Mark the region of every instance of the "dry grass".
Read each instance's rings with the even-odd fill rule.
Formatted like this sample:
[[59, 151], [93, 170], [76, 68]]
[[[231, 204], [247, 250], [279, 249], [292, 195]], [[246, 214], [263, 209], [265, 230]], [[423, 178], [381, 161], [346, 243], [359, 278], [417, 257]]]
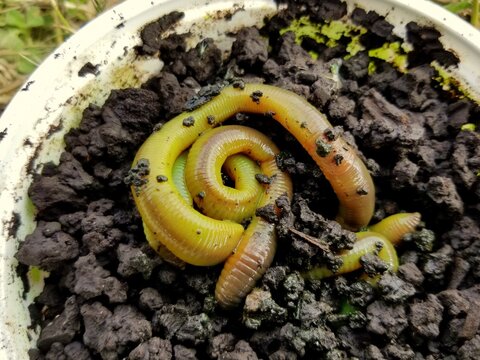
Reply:
[[2, 0], [0, 4], [0, 113], [27, 77], [41, 62], [50, 52], [63, 42], [86, 22], [94, 18], [100, 13], [122, 0]]
[[[0, 113], [27, 77], [47, 55], [86, 22], [92, 19], [105, 10], [122, 1], [123, 0], [2, 0], [0, 4]], [[476, 26], [480, 28], [479, 13], [479, 0], [434, 0], [438, 3], [469, 21]]]

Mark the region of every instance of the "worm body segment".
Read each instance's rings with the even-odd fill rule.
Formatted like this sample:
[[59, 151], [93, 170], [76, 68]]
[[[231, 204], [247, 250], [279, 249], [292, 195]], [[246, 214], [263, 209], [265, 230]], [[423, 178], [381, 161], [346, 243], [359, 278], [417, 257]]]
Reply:
[[368, 227], [369, 231], [377, 232], [385, 236], [392, 244], [397, 245], [406, 234], [414, 231], [419, 224], [421, 219], [420, 213], [416, 212], [414, 213], [400, 213], [389, 216], [377, 223]]
[[[421, 219], [420, 213], [416, 212], [414, 213], [400, 213], [389, 216], [377, 223], [368, 227], [368, 231], [360, 232], [356, 233], [357, 240], [354, 244], [352, 249], [347, 250], [340, 254], [339, 256], [342, 261], [342, 265], [338, 270], [334, 272], [324, 266], [314, 268], [304, 274], [305, 278], [319, 279], [351, 272], [361, 268], [361, 257], [369, 253], [378, 253], [379, 258], [385, 262], [389, 270], [396, 272], [398, 268], [398, 258], [394, 246], [398, 244], [405, 235], [414, 231], [419, 224]], [[381, 247], [380, 251], [377, 250]]]
[[339, 256], [342, 261], [342, 265], [334, 272], [324, 266], [314, 268], [303, 274], [305, 278], [314, 279], [322, 279], [324, 278], [347, 273], [357, 270], [361, 268], [361, 257], [368, 254], [378, 253], [378, 257], [386, 263], [388, 270], [397, 271], [398, 267], [398, 257], [395, 249], [390, 241], [386, 237], [381, 234], [372, 232], [356, 232], [357, 240], [352, 249], [347, 250], [340, 254]]

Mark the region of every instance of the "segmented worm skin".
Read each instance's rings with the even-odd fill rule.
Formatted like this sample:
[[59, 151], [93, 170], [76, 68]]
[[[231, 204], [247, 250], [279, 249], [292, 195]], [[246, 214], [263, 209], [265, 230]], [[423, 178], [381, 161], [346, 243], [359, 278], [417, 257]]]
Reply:
[[[194, 200], [203, 213], [214, 219], [240, 222], [253, 215], [259, 204], [259, 198], [263, 193], [263, 186], [255, 179], [255, 174], [263, 174], [269, 176], [284, 176], [274, 163], [275, 168], [267, 167], [270, 174], [266, 173], [264, 168], [269, 161], [275, 163], [275, 156], [280, 152], [273, 142], [263, 134], [253, 129], [247, 127], [230, 125], [221, 127], [208, 131], [193, 144], [189, 152], [187, 164], [185, 170], [185, 177], [188, 189], [193, 195], [202, 193], [202, 196], [194, 196]], [[220, 170], [224, 163], [235, 181], [235, 188], [224, 186]], [[249, 153], [249, 157], [259, 163], [260, 167], [244, 156], [238, 155], [232, 158], [232, 155]], [[278, 178], [276, 180], [269, 190], [278, 186]]]
[[[356, 233], [357, 240], [351, 249], [345, 251], [338, 256], [342, 261], [342, 265], [335, 273], [324, 266], [314, 268], [304, 274], [304, 278], [319, 279], [351, 272], [361, 268], [361, 257], [367, 254], [378, 253], [378, 257], [386, 263], [388, 270], [397, 271], [398, 267], [398, 257], [394, 245], [397, 245], [406, 234], [414, 231], [419, 224], [422, 216], [418, 212], [413, 213], [401, 213], [389, 216], [378, 223], [368, 227], [368, 231], [360, 232]], [[382, 249], [378, 252], [379, 245]]]
[[[323, 266], [321, 267], [314, 268], [304, 274], [304, 278], [315, 279], [319, 279], [347, 273], [360, 269], [362, 265], [360, 260], [362, 256], [378, 252], [378, 257], [386, 263], [388, 270], [397, 271], [398, 267], [398, 257], [395, 249], [393, 245], [386, 237], [381, 234], [372, 232], [356, 232], [357, 240], [352, 249], [350, 249], [339, 255], [339, 256], [342, 261], [342, 265], [334, 272]], [[380, 251], [377, 250], [381, 247]]]
[[[181, 260], [194, 265], [213, 265], [228, 259], [215, 294], [226, 305], [237, 303], [241, 298], [270, 263], [274, 253], [274, 227], [260, 218], [254, 218], [252, 222], [258, 230], [244, 231], [242, 225], [229, 220], [213, 219], [193, 209], [190, 202], [185, 200], [172, 181], [173, 169], [176, 159], [210, 129], [239, 112], [267, 114], [277, 121], [298, 140], [318, 165], [331, 184], [339, 200], [339, 209], [337, 220], [348, 229], [358, 229], [368, 224], [373, 214], [375, 195], [373, 182], [365, 166], [351, 147], [340, 137], [333, 134], [331, 125], [326, 118], [303, 98], [289, 91], [267, 85], [246, 83], [243, 89], [230, 86], [223, 89], [219, 95], [195, 110], [175, 117], [147, 139], [136, 154], [134, 165], [144, 158], [149, 160], [149, 173], [143, 177], [144, 185], [132, 187], [133, 196], [146, 228], [151, 237], [157, 237], [168, 250]], [[272, 201], [274, 195], [268, 192], [266, 198]], [[201, 194], [203, 190], [193, 194], [194, 199]], [[281, 173], [274, 170], [276, 180]], [[216, 122], [211, 122], [213, 114]], [[188, 184], [189, 174], [186, 178]]]
[[368, 229], [370, 231], [380, 233], [384, 235], [393, 245], [397, 245], [406, 234], [415, 231], [415, 228], [419, 225], [421, 218], [420, 213], [417, 212], [413, 213], [400, 213], [392, 215], [382, 220], [376, 224], [369, 226]]

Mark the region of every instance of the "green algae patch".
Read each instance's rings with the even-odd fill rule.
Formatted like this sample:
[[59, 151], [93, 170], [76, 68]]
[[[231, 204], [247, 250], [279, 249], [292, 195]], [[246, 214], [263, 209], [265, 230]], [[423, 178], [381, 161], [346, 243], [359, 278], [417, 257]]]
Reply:
[[402, 72], [407, 72], [408, 62], [407, 54], [404, 49], [401, 42], [397, 41], [396, 42], [384, 43], [382, 47], [370, 50], [368, 53], [370, 57], [382, 60], [391, 64], [395, 67]]
[[[347, 39], [351, 40], [346, 45], [347, 54], [345, 60], [366, 49], [360, 40], [362, 35], [367, 34], [367, 29], [361, 26], [348, 22], [335, 20], [321, 24], [312, 22], [307, 15], [291, 22], [289, 26], [280, 31], [280, 36], [291, 30], [295, 35], [296, 43], [300, 45], [305, 38], [310, 38], [319, 44], [323, 44], [329, 47], [334, 47], [339, 45], [340, 41]], [[368, 54], [372, 58], [383, 60], [390, 63], [402, 72], [406, 71], [408, 64], [407, 57], [408, 47], [398, 41], [385, 44], [382, 47], [369, 50]], [[313, 51], [309, 52], [313, 59], [317, 59], [319, 54]], [[372, 62], [369, 68], [370, 72], [375, 72], [375, 67]]]
[[25, 298], [27, 302], [32, 302], [42, 291], [44, 287], [44, 281], [49, 275], [49, 273], [35, 266], [31, 266], [28, 271], [26, 275], [28, 283], [29, 291], [25, 294]]
[[[289, 26], [279, 31], [281, 36], [287, 32], [291, 31], [295, 34], [296, 42], [297, 44], [301, 44], [302, 40], [307, 37], [312, 39], [318, 43], [323, 44], [329, 47], [333, 47], [337, 46], [342, 38], [350, 38], [351, 40], [347, 46], [348, 53], [352, 56], [364, 49], [359, 40], [360, 36], [366, 33], [366, 29], [348, 22], [335, 20], [321, 24], [312, 22], [307, 16], [304, 16], [291, 22]], [[315, 59], [318, 58], [318, 52], [310, 51], [310, 55]]]
[[[341, 43], [346, 45], [347, 54], [343, 57], [346, 60], [360, 52], [366, 50], [364, 45], [361, 42], [362, 35], [366, 34], [368, 30], [362, 26], [356, 25], [348, 21], [342, 20], [335, 20], [322, 23], [313, 22], [307, 15], [303, 17], [293, 20], [288, 27], [280, 30], [280, 36], [290, 31], [294, 33], [296, 43], [300, 45], [305, 38], [309, 38], [320, 44], [330, 47], [338, 46]], [[368, 72], [370, 75], [376, 72], [378, 61], [384, 61], [390, 64], [402, 73], [408, 73], [408, 54], [411, 50], [411, 46], [408, 42], [394, 41], [392, 42], [386, 42], [380, 47], [372, 49], [368, 49], [368, 54], [371, 59], [369, 63]], [[436, 70], [436, 74], [433, 80], [437, 82], [442, 89], [459, 98], [467, 98], [480, 105], [480, 100], [475, 97], [454, 75], [434, 61], [431, 65]], [[310, 56], [314, 59], [318, 59], [319, 53], [313, 51], [309, 51]], [[465, 124], [465, 130], [470, 130], [473, 124]]]
[[353, 314], [359, 310], [347, 300], [345, 299], [344, 298], [341, 302], [339, 313], [343, 315], [349, 315]]
[[461, 130], [464, 131], [472, 131], [472, 132], [476, 131], [476, 127], [477, 128], [475, 124], [471, 123], [466, 123], [461, 126]]

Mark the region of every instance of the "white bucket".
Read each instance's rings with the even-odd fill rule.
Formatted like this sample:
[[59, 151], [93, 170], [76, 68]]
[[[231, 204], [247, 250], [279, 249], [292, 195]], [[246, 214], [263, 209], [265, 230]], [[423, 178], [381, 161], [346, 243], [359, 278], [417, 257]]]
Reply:
[[[26, 194], [34, 172], [38, 172], [46, 161], [58, 161], [63, 145], [63, 135], [79, 122], [82, 110], [91, 102], [101, 105], [111, 89], [137, 86], [162, 68], [160, 60], [136, 58], [133, 48], [141, 43], [139, 32], [142, 26], [174, 10], [186, 13], [175, 30], [180, 33], [191, 32], [190, 45], [205, 37], [213, 37], [222, 49], [228, 49], [232, 39], [225, 35], [244, 26], [261, 25], [264, 17], [278, 11], [278, 5], [272, 0], [246, 0], [242, 1], [204, 0], [129, 0], [112, 9], [88, 24], [52, 53], [28, 80], [9, 105], [0, 120], [0, 216], [2, 228], [0, 238], [0, 359], [28, 359], [27, 350], [34, 346], [37, 335], [34, 329], [29, 328], [30, 322], [28, 306], [43, 286], [42, 275], [36, 271], [30, 272], [31, 288], [25, 296], [22, 282], [16, 273], [17, 262], [14, 257], [19, 244], [34, 228], [33, 208]], [[406, 23], [412, 21], [437, 28], [442, 34], [441, 40], [446, 48], [453, 51], [461, 60], [459, 67], [453, 71], [453, 75], [464, 82], [472, 95], [480, 99], [480, 68], [478, 64], [480, 57], [480, 33], [461, 19], [428, 1], [418, 0], [347, 0], [350, 11], [356, 6], [369, 10], [375, 10], [395, 26], [394, 33], [403, 37]], [[80, 77], [77, 73], [87, 61], [98, 66], [99, 74]]]

